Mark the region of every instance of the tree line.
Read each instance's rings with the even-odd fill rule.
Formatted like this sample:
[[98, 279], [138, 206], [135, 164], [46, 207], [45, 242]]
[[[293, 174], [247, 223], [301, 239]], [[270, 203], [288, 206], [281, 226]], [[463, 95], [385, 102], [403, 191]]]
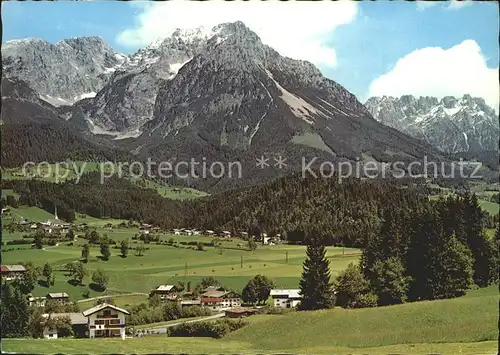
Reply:
[[452, 298], [464, 295], [472, 287], [485, 287], [499, 282], [499, 266], [500, 230], [498, 226], [493, 237], [486, 236], [483, 226], [483, 214], [475, 195], [467, 194], [463, 197], [450, 197], [425, 205], [410, 214], [387, 205], [383, 212], [383, 221], [379, 230], [374, 233], [363, 250], [360, 265], [351, 264], [331, 283], [328, 262], [325, 256], [325, 248], [317, 237], [311, 236], [308, 241], [307, 254], [300, 286], [303, 297], [299, 309], [308, 310], [329, 308], [335, 305], [348, 308], [356, 308], [382, 306], [416, 301]]

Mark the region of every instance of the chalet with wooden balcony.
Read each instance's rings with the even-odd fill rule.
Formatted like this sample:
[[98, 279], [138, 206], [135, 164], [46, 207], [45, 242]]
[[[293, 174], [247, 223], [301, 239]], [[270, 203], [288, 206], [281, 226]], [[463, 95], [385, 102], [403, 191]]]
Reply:
[[131, 314], [126, 310], [110, 304], [104, 303], [82, 312], [84, 316], [88, 318], [89, 338], [110, 337], [118, 337], [125, 338], [125, 327], [126, 325], [125, 316]]

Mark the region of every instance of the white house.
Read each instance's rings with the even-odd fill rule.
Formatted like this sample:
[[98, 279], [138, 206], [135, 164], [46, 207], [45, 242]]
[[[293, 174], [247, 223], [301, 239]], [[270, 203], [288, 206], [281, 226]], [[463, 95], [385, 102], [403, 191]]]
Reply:
[[165, 300], [175, 301], [177, 298], [177, 293], [176, 295], [177, 290], [175, 286], [176, 285], [160, 285], [155, 289], [153, 289], [150, 293], [150, 297], [155, 296], [153, 295], [158, 295], [162, 301]]
[[228, 309], [241, 306], [241, 299], [239, 295], [231, 291], [208, 291], [201, 294], [200, 301], [202, 306], [217, 311]]
[[45, 307], [46, 297], [43, 296], [37, 297], [30, 296], [28, 299], [30, 307], [31, 306], [40, 307]]
[[280, 308], [294, 308], [301, 302], [302, 296], [299, 289], [272, 289], [270, 292], [270, 296], [272, 297], [275, 307]]
[[118, 337], [125, 338], [125, 316], [130, 314], [127, 310], [105, 303], [104, 303], [87, 310], [82, 313], [88, 320], [89, 338], [106, 337]]

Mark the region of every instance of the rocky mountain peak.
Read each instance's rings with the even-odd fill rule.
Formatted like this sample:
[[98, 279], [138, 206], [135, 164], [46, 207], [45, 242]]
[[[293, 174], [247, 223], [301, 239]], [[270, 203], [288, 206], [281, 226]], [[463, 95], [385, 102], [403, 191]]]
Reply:
[[382, 123], [428, 142], [443, 151], [453, 153], [468, 151], [476, 152], [486, 150], [498, 150], [499, 129], [498, 118], [494, 110], [485, 103], [484, 99], [465, 94], [461, 97], [446, 96], [440, 99], [435, 97], [422, 97], [416, 98], [411, 95], [404, 95], [399, 98], [389, 97], [372, 97], [368, 99], [365, 105], [376, 120]]
[[15, 77], [24, 81], [47, 101], [57, 106], [62, 105], [70, 105], [83, 98], [94, 96], [107, 82], [112, 73], [124, 60], [124, 56], [115, 52], [101, 37], [79, 37], [59, 41], [55, 45], [39, 39], [27, 39], [7, 41], [2, 49], [3, 72], [6, 77]]

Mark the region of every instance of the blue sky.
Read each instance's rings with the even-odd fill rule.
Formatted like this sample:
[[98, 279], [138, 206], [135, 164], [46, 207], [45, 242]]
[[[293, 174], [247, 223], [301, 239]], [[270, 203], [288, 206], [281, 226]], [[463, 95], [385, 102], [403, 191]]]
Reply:
[[[365, 2], [334, 5], [334, 10], [329, 15], [320, 9], [303, 21], [292, 21], [296, 13], [290, 13], [290, 22], [281, 21], [280, 27], [263, 27], [261, 32], [255, 31], [271, 44], [276, 43], [281, 53], [281, 43], [289, 43], [288, 47], [282, 45], [283, 52], [290, 56], [302, 56], [318, 65], [326, 76], [340, 83], [363, 100], [372, 94], [387, 94], [400, 95], [402, 89], [414, 94], [444, 95], [448, 94], [459, 95], [470, 87], [477, 88], [476, 96], [494, 96], [490, 70], [498, 68], [499, 57], [498, 38], [498, 6], [494, 3], [457, 3], [453, 6], [446, 2], [426, 5], [409, 2]], [[68, 37], [97, 35], [102, 37], [118, 51], [125, 53], [133, 52], [157, 35], [167, 34], [171, 27], [177, 24], [198, 23], [194, 13], [172, 5], [165, 9], [143, 3], [89, 1], [85, 2], [2, 2], [3, 24], [3, 41], [28, 37], [38, 37], [53, 43]], [[426, 82], [433, 80], [432, 84], [418, 83], [413, 87], [407, 83], [411, 78], [411, 63], [421, 67], [413, 69], [428, 76]], [[266, 17], [256, 12], [255, 18], [246, 17], [251, 24], [257, 24], [260, 16], [265, 23]], [[322, 42], [316, 47], [309, 47], [307, 43], [316, 38]], [[471, 84], [468, 77], [477, 78], [484, 82]], [[222, 14], [217, 18], [232, 19], [233, 14]], [[208, 16], [205, 12], [199, 22], [204, 24]], [[470, 73], [467, 77], [461, 77], [463, 70]], [[438, 46], [442, 52], [427, 49]], [[300, 12], [300, 19], [304, 19], [304, 11]], [[414, 52], [428, 48], [418, 55]], [[399, 60], [402, 64], [394, 71]], [[449, 69], [448, 61], [455, 66]], [[450, 80], [458, 81], [450, 84]]]

